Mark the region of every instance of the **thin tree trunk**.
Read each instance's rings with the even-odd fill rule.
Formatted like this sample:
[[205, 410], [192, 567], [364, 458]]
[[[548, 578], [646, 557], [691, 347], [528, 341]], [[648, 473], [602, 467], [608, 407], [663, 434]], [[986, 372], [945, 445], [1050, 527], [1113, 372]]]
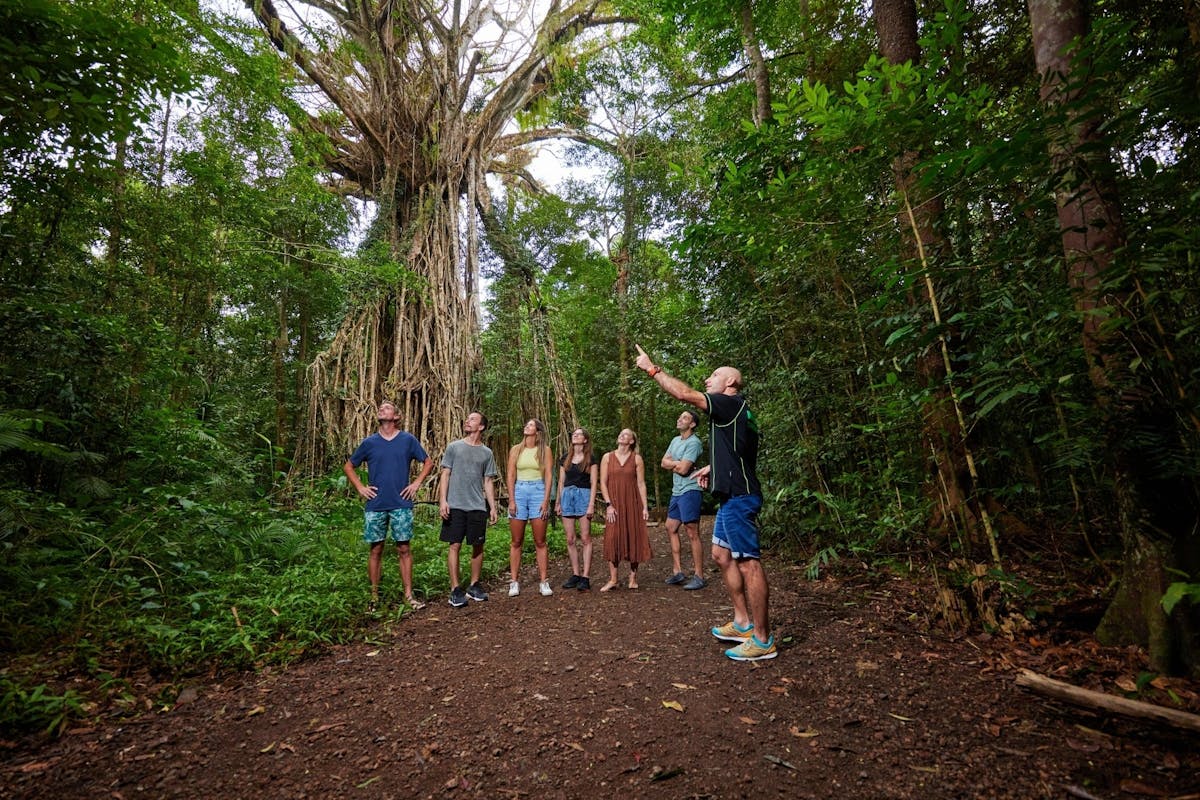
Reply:
[[[964, 450], [965, 434], [957, 416], [947, 383], [946, 363], [940, 352], [931, 347], [918, 356], [916, 369], [920, 384], [930, 392], [922, 411], [925, 446], [930, 455], [930, 469], [925, 486], [926, 495], [935, 501], [935, 515], [930, 522], [930, 528], [946, 533], [960, 523], [962, 531], [973, 537], [975, 514], [968, 504], [973, 488]], [[911, 198], [911, 217], [901, 208], [896, 214], [904, 246], [905, 262], [919, 266], [925, 273], [912, 302], [922, 308], [934, 306], [933, 281], [927, 267], [936, 264], [949, 247], [938, 229], [945, 210], [941, 196], [926, 196], [919, 190], [913, 169], [921, 155], [916, 151], [906, 151], [893, 161], [893, 175], [898, 197]], [[874, 14], [881, 55], [891, 64], [919, 63], [921, 56], [917, 33], [917, 18], [914, 0], [875, 0]], [[920, 254], [925, 253], [924, 265]]]
[[753, 120], [756, 126], [761, 126], [773, 118], [770, 83], [766, 61], [763, 55], [754, 18], [753, 0], [742, 0], [735, 12], [740, 29], [745, 53], [755, 89], [755, 105]]

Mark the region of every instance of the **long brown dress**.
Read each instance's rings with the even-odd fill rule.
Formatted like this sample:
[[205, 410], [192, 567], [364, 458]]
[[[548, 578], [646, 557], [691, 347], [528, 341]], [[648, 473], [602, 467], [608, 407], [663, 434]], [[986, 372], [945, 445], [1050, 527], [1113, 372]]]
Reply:
[[617, 510], [616, 522], [605, 524], [603, 552], [605, 560], [612, 565], [624, 561], [634, 564], [645, 563], [652, 557], [648, 533], [642, 514], [642, 498], [638, 488], [636, 454], [631, 452], [626, 462], [623, 466], [614, 451], [609, 454], [607, 476], [608, 498]]

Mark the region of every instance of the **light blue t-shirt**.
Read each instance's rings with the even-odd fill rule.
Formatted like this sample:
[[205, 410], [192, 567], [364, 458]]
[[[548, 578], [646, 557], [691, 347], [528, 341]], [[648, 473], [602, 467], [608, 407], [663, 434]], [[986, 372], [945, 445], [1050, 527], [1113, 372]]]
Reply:
[[[694, 470], [703, 451], [703, 445], [699, 437], [694, 434], [685, 439], [680, 436], [674, 437], [667, 449], [667, 454], [677, 461], [688, 461], [692, 462]], [[677, 497], [687, 492], [700, 489], [699, 483], [693, 478], [673, 473], [673, 483], [672, 496]]]

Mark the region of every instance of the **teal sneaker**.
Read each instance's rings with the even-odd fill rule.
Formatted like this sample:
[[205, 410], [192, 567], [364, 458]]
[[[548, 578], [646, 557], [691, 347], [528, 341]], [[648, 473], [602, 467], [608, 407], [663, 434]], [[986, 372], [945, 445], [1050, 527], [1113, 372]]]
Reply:
[[775, 658], [778, 653], [772, 635], [766, 643], [759, 641], [755, 635], [752, 635], [738, 646], [725, 650], [725, 655], [734, 661], [755, 661]]
[[745, 628], [740, 627], [735, 622], [731, 621], [721, 626], [711, 628], [712, 635], [719, 640], [738, 643], [744, 642], [751, 637], [753, 629], [753, 623]]

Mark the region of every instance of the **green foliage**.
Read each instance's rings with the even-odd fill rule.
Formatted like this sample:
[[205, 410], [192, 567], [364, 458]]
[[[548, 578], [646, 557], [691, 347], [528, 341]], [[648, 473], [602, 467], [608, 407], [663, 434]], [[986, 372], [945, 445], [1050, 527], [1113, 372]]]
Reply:
[[1200, 605], [1200, 583], [1177, 582], [1169, 585], [1161, 600], [1161, 605], [1165, 613], [1171, 614], [1179, 603], [1185, 601], [1193, 605]]
[[83, 699], [75, 690], [68, 689], [61, 695], [57, 695], [45, 684], [28, 687], [23, 686], [4, 675], [0, 675], [0, 730], [40, 730], [55, 735], [59, 733], [67, 722], [82, 715], [86, 709]]
[[7, 163], [8, 178], [25, 171], [36, 172], [36, 165], [62, 157], [74, 166], [103, 158], [116, 137], [125, 136], [147, 120], [156, 96], [188, 90], [194, 78], [187, 65], [177, 21], [165, 5], [155, 2], [128, 2], [124, 0], [77, 0], [68, 4], [49, 0], [12, 0], [0, 8], [0, 152]]

